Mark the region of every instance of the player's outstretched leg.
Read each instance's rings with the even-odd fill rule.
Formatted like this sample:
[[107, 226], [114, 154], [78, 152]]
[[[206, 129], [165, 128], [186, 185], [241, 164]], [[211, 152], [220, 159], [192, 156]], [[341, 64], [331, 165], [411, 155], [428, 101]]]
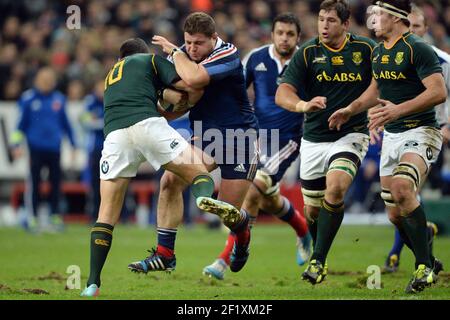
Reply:
[[249, 214], [243, 209], [239, 210], [231, 204], [210, 198], [204, 197], [200, 197], [196, 199], [198, 207], [204, 211], [218, 215], [226, 226], [236, 235], [236, 239], [232, 251], [230, 259], [230, 271], [237, 272], [242, 269], [249, 257], [250, 232], [249, 223]]
[[[154, 271], [174, 271], [176, 267], [175, 245], [177, 230], [174, 226], [178, 226], [182, 218], [182, 207], [173, 208], [169, 207], [165, 210], [164, 203], [175, 204], [170, 202], [177, 202], [182, 203], [182, 192], [185, 186], [178, 176], [170, 174], [165, 174], [161, 180], [161, 187], [164, 192], [160, 192], [160, 196], [158, 210], [158, 224], [172, 227], [158, 227], [158, 243], [157, 248], [149, 251], [150, 255], [145, 259], [131, 263], [127, 267], [133, 272], [142, 273], [146, 273]], [[196, 199], [201, 198], [209, 199], [214, 191], [214, 182], [212, 178], [209, 174], [198, 174], [192, 179], [191, 190]], [[166, 199], [162, 194], [166, 194], [168, 189], [171, 199]], [[170, 215], [162, 215], [160, 211], [169, 211]], [[163, 199], [161, 202], [161, 196]]]
[[117, 178], [112, 180], [101, 180], [101, 202], [99, 212], [98, 219], [91, 230], [90, 251], [90, 272], [86, 287], [82, 292], [80, 296], [91, 297], [99, 296], [99, 290], [101, 283], [101, 272], [112, 244], [114, 226], [119, 219], [125, 193], [129, 182], [129, 178]]
[[[230, 259], [236, 238], [236, 236], [233, 232], [229, 232], [228, 236], [223, 250], [215, 261], [203, 269], [203, 275], [220, 280], [224, 280], [224, 275], [226, 271], [230, 265]], [[249, 227], [251, 230], [257, 218], [253, 216], [249, 216]]]
[[272, 200], [282, 204], [274, 214], [276, 216], [281, 220], [289, 224], [293, 228], [297, 235], [296, 252], [296, 260], [298, 265], [304, 265], [308, 261], [311, 256], [312, 252], [312, 237], [309, 232], [307, 223], [305, 218], [297, 211], [286, 197], [280, 196], [279, 200], [275, 198]]
[[302, 280], [306, 280], [314, 284], [318, 284], [324, 280], [326, 273], [325, 268], [326, 258], [334, 238], [342, 222], [344, 213], [343, 210], [344, 206], [343, 202], [336, 204], [331, 204], [324, 199], [322, 208], [320, 210], [320, 214], [318, 222], [318, 233], [317, 240], [311, 260], [306, 270], [302, 275]]
[[237, 272], [241, 270], [247, 262], [249, 255], [249, 250], [251, 234], [250, 232], [249, 219], [250, 221], [249, 215], [243, 208], [241, 211], [243, 216], [241, 221], [230, 227], [231, 231], [236, 234], [236, 239], [231, 253], [230, 260], [230, 270], [233, 272]]
[[91, 249], [90, 260], [90, 274], [87, 283], [86, 287], [81, 294], [81, 296], [86, 296], [90, 297], [99, 295], [99, 288], [101, 284], [100, 275], [110, 249], [112, 242], [113, 235], [113, 231], [114, 227], [112, 225], [105, 223], [100, 223], [96, 222], [91, 231], [91, 238], [90, 245]]

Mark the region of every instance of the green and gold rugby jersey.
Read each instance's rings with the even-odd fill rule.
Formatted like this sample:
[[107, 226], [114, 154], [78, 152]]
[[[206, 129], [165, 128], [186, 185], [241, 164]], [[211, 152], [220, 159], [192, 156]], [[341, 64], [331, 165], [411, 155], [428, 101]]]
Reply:
[[[419, 37], [408, 31], [400, 37], [391, 48], [386, 48], [383, 43], [378, 44], [374, 50], [372, 63], [373, 75], [377, 82], [380, 94], [380, 98], [390, 101], [396, 105], [415, 98], [426, 90], [421, 80], [435, 73], [442, 73], [439, 60], [433, 49]], [[421, 126], [429, 126], [438, 127], [434, 108], [431, 108], [426, 111], [412, 114], [404, 117], [385, 125], [385, 129], [390, 132], [397, 133]]]
[[333, 142], [350, 133], [357, 132], [368, 133], [367, 126], [367, 112], [361, 113], [352, 117], [346, 124], [342, 126], [340, 131], [329, 130], [328, 119], [336, 110], [347, 106], [361, 95], [368, 87], [372, 78], [371, 62], [372, 56], [372, 51], [376, 44], [373, 40], [348, 33], [346, 39], [340, 49], [333, 49], [321, 42], [319, 38], [312, 39], [301, 46], [290, 62], [284, 76], [282, 82], [290, 84], [295, 87], [303, 100], [308, 101], [317, 96], [323, 96], [327, 97], [326, 109], [305, 114], [304, 129], [304, 139], [313, 142]]
[[151, 54], [134, 54], [123, 59], [116, 63], [110, 71], [105, 79], [104, 104], [105, 115], [104, 122], [104, 136], [115, 130], [126, 128], [148, 118], [161, 116], [157, 109], [157, 91], [172, 84], [175, 80], [179, 79], [173, 64], [160, 56]]

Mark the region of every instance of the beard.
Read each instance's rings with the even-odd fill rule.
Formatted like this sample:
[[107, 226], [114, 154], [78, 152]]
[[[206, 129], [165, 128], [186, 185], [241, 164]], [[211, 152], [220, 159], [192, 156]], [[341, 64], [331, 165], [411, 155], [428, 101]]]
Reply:
[[287, 50], [281, 50], [275, 47], [276, 52], [281, 56], [284, 58], [291, 56], [293, 53], [295, 48], [291, 48]]

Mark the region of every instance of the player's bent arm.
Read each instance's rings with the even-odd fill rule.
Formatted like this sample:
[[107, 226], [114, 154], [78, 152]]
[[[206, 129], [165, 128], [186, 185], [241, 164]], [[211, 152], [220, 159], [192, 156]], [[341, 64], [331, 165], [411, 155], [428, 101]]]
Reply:
[[199, 90], [195, 90], [188, 92], [188, 99], [187, 103], [188, 107], [192, 107], [200, 100], [204, 93], [204, 90], [202, 89], [197, 89]]
[[376, 80], [373, 78], [368, 88], [355, 100], [346, 107], [352, 116], [358, 114], [367, 110], [375, 106], [379, 103], [377, 99], [379, 96], [378, 86]]
[[181, 79], [185, 81], [190, 87], [198, 89], [202, 88], [208, 85], [210, 81], [210, 77], [205, 67], [190, 60], [186, 54], [178, 49], [173, 55], [173, 59], [176, 70]]
[[319, 96], [315, 97], [309, 101], [303, 101], [298, 97], [296, 88], [291, 85], [287, 83], [282, 83], [278, 88], [276, 93], [275, 100], [276, 104], [289, 111], [302, 113], [318, 111], [326, 108], [326, 97]]
[[188, 85], [186, 81], [182, 80], [175, 82], [173, 85], [175, 89], [180, 90], [187, 92], [188, 96], [187, 104], [190, 107], [194, 106], [201, 98], [203, 96], [204, 90], [201, 88], [195, 88], [191, 86]]
[[447, 97], [447, 88], [446, 90], [444, 79], [441, 73], [434, 73], [423, 79], [422, 82], [426, 89], [419, 95], [415, 98], [404, 102], [398, 105], [398, 110], [400, 117], [406, 116], [412, 114], [420, 112], [425, 111], [445, 101]]
[[298, 112], [297, 105], [302, 101], [297, 94], [297, 90], [292, 85], [285, 83], [281, 83], [278, 88], [276, 92], [275, 99], [275, 103], [279, 106], [289, 111], [294, 112]]
[[187, 92], [183, 91], [179, 91], [174, 89], [169, 88], [165, 88], [162, 95], [162, 99], [165, 103], [170, 104], [177, 106], [186, 105], [187, 103], [187, 96], [188, 98]]

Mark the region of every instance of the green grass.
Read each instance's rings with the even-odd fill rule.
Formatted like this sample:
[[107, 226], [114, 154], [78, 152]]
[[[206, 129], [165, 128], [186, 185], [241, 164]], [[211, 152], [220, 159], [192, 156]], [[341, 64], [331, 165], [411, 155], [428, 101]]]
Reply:
[[[395, 274], [382, 275], [382, 289], [370, 290], [365, 286], [368, 265], [382, 265], [393, 240], [393, 227], [343, 226], [336, 239], [328, 259], [330, 274], [326, 281], [314, 287], [299, 279], [304, 267], [298, 267], [295, 262], [295, 239], [293, 231], [284, 224], [271, 225], [257, 225], [253, 230], [250, 260], [240, 273], [228, 272], [224, 281], [212, 280], [201, 275], [202, 268], [213, 261], [222, 248], [226, 237], [223, 232], [206, 230], [203, 225], [192, 229], [180, 228], [177, 240], [177, 270], [171, 274], [153, 273], [146, 275], [132, 274], [127, 268], [127, 264], [145, 257], [149, 248], [156, 242], [156, 232], [152, 229], [144, 230], [129, 226], [119, 225], [114, 232], [114, 241], [102, 275], [101, 299], [231, 299], [410, 299], [450, 299], [450, 274], [443, 272], [438, 284], [417, 295], [405, 295], [404, 290], [413, 270], [413, 258], [407, 247], [402, 254], [400, 271]], [[67, 266], [78, 265], [81, 269], [81, 286], [84, 287], [88, 275], [89, 263], [89, 226], [71, 225], [65, 234], [50, 234], [32, 235], [18, 229], [0, 228], [0, 299], [78, 299], [80, 290], [66, 290]], [[450, 269], [450, 237], [438, 237], [435, 242], [435, 253], [444, 263]], [[48, 294], [29, 293], [23, 289], [44, 289]]]

